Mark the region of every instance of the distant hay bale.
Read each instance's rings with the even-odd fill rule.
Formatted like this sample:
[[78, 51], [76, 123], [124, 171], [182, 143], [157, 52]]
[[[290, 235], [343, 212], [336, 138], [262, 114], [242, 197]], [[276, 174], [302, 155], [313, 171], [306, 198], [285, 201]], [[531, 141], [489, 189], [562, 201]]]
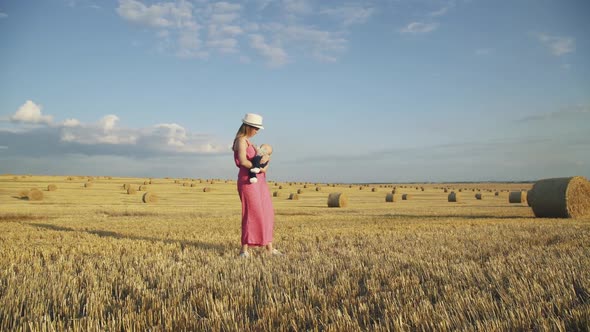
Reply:
[[210, 192], [211, 190], [211, 188], [209, 187], [204, 187], [203, 190], [203, 192]]
[[144, 181], [144, 183], [142, 184], [146, 185], [150, 183], [150, 181], [146, 181], [148, 180]]
[[140, 185], [138, 189], [140, 191], [147, 191], [148, 189], [147, 185]]
[[461, 198], [461, 197], [460, 193], [452, 191], [451, 192], [448, 196], [448, 202], [460, 202]]
[[34, 188], [29, 191], [28, 192], [27, 196], [28, 200], [33, 201], [41, 201], [43, 198], [43, 192], [37, 189]]
[[283, 188], [282, 184], [281, 187], [280, 185], [278, 189], [283, 189]]
[[190, 187], [196, 187], [198, 184], [195, 182], [194, 182], [190, 184]]
[[346, 195], [347, 194], [336, 192], [329, 194], [327, 202], [328, 207], [346, 207], [348, 204], [348, 199]]
[[183, 185], [185, 187], [187, 187], [191, 185], [187, 182], [184, 182]]
[[407, 200], [411, 199], [411, 195], [409, 194], [402, 194], [402, 200]]
[[477, 200], [482, 200], [483, 198], [483, 193], [477, 193], [476, 192], [475, 197]]
[[526, 202], [526, 198], [527, 194], [525, 191], [514, 191], [509, 193], [509, 203], [522, 203]]
[[130, 184], [123, 184], [123, 189], [127, 190], [132, 186]]
[[555, 218], [578, 218], [590, 215], [590, 183], [585, 177], [579, 176], [574, 177], [545, 179], [536, 182], [531, 189], [531, 206], [536, 217]]
[[92, 187], [93, 183], [91, 182], [86, 182], [85, 184], [84, 182], [84, 187], [87, 188], [88, 188]]
[[308, 188], [308, 185], [306, 184], [302, 187], [304, 188]]
[[496, 191], [494, 195], [496, 196], [500, 196], [500, 192]]
[[155, 203], [158, 201], [158, 197], [156, 194], [148, 192], [146, 192], [142, 197], [142, 201], [145, 203]]
[[298, 189], [297, 192], [297, 194], [302, 194], [303, 192], [303, 190], [302, 189]]
[[317, 186], [319, 187], [315, 187], [317, 188], [315, 189], [317, 192], [321, 191], [321, 187]]
[[135, 194], [137, 192], [135, 188], [131, 187], [130, 186], [127, 190], [127, 194]]
[[393, 193], [387, 193], [385, 199], [386, 202], [394, 202], [398, 201], [398, 196]]
[[444, 193], [447, 193], [448, 191], [448, 189], [446, 187], [444, 190]]
[[363, 187], [361, 186], [360, 185], [359, 190], [363, 190]]
[[280, 197], [280, 192], [276, 191], [274, 192], [273, 193], [273, 197]]
[[23, 199], [28, 198], [29, 190], [23, 189], [25, 190], [20, 190], [18, 194], [17, 195], [18, 198]]
[[54, 184], [50, 184], [49, 186], [48, 184], [47, 191], [55, 191], [57, 190], [57, 186]]
[[372, 188], [371, 190], [372, 192], [376, 192], [377, 190], [377, 188]]
[[298, 194], [294, 193], [291, 193], [288, 199], [291, 200], [298, 200], [299, 198]]

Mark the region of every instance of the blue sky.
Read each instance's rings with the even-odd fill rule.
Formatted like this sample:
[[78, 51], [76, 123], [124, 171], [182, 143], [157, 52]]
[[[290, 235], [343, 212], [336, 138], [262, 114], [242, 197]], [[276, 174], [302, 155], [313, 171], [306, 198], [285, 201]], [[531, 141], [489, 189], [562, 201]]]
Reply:
[[476, 0], [433, 1], [429, 0], [337, 1], [288, 0], [214, 1], [205, 0], [163, 1], [132, 0], [102, 1], [84, 0], [0, 1], [0, 173], [65, 174], [153, 177], [235, 178], [237, 172], [229, 147], [245, 113], [261, 113], [265, 127], [252, 141], [272, 144], [275, 151], [269, 173], [271, 181], [368, 182], [523, 180], [578, 175], [590, 177], [590, 3], [586, 1], [542, 0], [490, 1]]

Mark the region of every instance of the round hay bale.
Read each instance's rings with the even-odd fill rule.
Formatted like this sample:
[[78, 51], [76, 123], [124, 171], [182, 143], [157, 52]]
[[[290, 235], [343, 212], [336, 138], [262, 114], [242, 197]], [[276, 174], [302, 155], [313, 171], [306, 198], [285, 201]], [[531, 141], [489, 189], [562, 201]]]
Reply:
[[448, 202], [460, 202], [461, 198], [461, 197], [460, 193], [452, 191], [451, 192], [448, 196]]
[[386, 202], [396, 202], [398, 200], [398, 196], [393, 193], [387, 193], [385, 199]]
[[130, 184], [123, 184], [123, 189], [127, 190], [132, 186]]
[[194, 182], [189, 185], [192, 187], [196, 187], [197, 185], [198, 184]]
[[523, 203], [526, 201], [526, 197], [527, 193], [523, 191], [514, 191], [509, 193], [509, 203]]
[[536, 217], [557, 218], [578, 218], [590, 215], [590, 183], [585, 177], [579, 176], [574, 177], [545, 179], [536, 182], [531, 190], [532, 197], [531, 206]]
[[500, 192], [496, 191], [494, 195], [496, 196], [500, 196]]
[[294, 193], [291, 193], [288, 199], [291, 200], [298, 200], [299, 198], [298, 194]]
[[57, 190], [57, 186], [54, 184], [50, 184], [49, 186], [48, 184], [47, 191], [55, 191]]
[[477, 200], [482, 200], [483, 198], [483, 194], [481, 193], [477, 193], [476, 192], [475, 197]]
[[144, 181], [144, 183], [142, 184], [146, 185], [150, 183], [150, 181], [146, 181], [148, 180]]
[[93, 183], [91, 182], [86, 182], [85, 184], [84, 182], [84, 187], [87, 188], [88, 188], [92, 187]]
[[156, 203], [158, 200], [158, 196], [155, 194], [148, 192], [146, 192], [142, 197], [142, 201], [145, 203]]
[[28, 200], [33, 201], [41, 201], [43, 198], [43, 192], [37, 189], [32, 189], [28, 192], [27, 196]]
[[447, 193], [448, 191], [448, 189], [446, 187], [444, 190], [444, 193]]
[[409, 194], [403, 194], [402, 196], [402, 200], [409, 200], [411, 197], [411, 195]]
[[297, 192], [297, 194], [302, 194], [303, 192], [303, 190], [302, 189], [298, 189]]
[[183, 185], [185, 187], [187, 187], [191, 185], [187, 182], [184, 182]]
[[129, 187], [127, 190], [127, 194], [134, 194], [136, 193], [136, 189], [132, 187]]
[[526, 195], [527, 205], [530, 207], [532, 207], [533, 195], [532, 189], [527, 191], [527, 197]]
[[318, 192], [321, 191], [321, 187], [316, 187], [316, 189], [314, 189]]
[[280, 192], [276, 191], [274, 192], [273, 193], [273, 197], [280, 197]]
[[148, 189], [149, 188], [145, 185], [140, 185], [138, 189], [140, 191], [147, 191]]
[[308, 188], [308, 185], [306, 184], [302, 187], [304, 188]]
[[372, 192], [376, 192], [377, 190], [377, 188], [372, 188], [371, 190]]
[[327, 202], [329, 208], [330, 207], [346, 207], [348, 204], [348, 199], [346, 195], [347, 194], [335, 192], [329, 194]]
[[278, 189], [283, 189], [283, 188], [282, 184], [281, 187], [280, 185]]
[[209, 187], [204, 187], [203, 190], [203, 192], [210, 192], [211, 190], [211, 188]]

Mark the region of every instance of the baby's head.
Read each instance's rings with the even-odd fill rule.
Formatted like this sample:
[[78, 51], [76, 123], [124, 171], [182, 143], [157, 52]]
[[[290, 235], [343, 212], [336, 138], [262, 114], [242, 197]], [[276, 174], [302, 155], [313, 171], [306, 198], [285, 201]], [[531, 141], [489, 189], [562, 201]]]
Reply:
[[268, 144], [263, 144], [261, 145], [260, 146], [260, 150], [270, 156], [271, 155], [273, 151], [272, 146], [271, 146]]

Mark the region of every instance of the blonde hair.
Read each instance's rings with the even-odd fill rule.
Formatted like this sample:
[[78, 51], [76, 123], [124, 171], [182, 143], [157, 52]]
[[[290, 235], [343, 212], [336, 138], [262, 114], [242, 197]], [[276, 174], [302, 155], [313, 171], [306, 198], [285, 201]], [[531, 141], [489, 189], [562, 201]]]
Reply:
[[249, 137], [252, 131], [253, 129], [254, 131], [254, 127], [251, 126], [246, 124], [242, 124], [238, 130], [237, 132], [233, 143], [232, 150], [236, 151], [235, 144], [236, 142], [239, 138], [244, 137]]

